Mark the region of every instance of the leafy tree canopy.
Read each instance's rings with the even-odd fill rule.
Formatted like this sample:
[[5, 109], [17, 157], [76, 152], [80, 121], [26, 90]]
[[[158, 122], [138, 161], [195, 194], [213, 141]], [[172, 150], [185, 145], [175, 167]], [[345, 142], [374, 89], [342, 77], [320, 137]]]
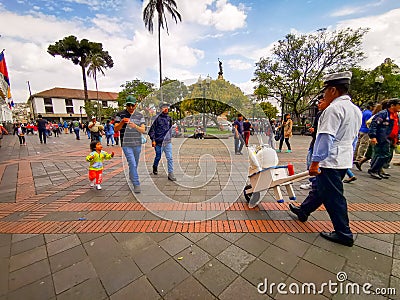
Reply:
[[352, 67], [356, 66], [358, 62], [364, 58], [364, 54], [361, 48], [362, 39], [364, 35], [368, 30], [360, 28], [355, 30], [348, 28], [332, 31], [322, 29], [310, 34], [290, 34], [286, 35], [285, 39], [278, 41], [274, 46], [269, 56], [260, 59], [256, 66], [254, 82], [258, 83], [256, 93], [265, 97], [276, 97], [278, 101], [284, 101], [286, 106], [294, 112], [297, 117], [308, 108], [307, 104], [309, 99], [316, 95], [321, 87], [321, 78], [325, 73], [343, 70], [347, 70]]
[[269, 119], [276, 118], [278, 113], [278, 109], [270, 103], [268, 102], [261, 102], [259, 104], [262, 109], [264, 113], [267, 117]]

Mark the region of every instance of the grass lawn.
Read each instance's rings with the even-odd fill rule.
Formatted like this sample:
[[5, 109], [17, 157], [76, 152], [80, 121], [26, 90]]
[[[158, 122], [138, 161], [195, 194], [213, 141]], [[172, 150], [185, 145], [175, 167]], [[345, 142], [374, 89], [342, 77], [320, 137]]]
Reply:
[[[214, 127], [207, 127], [206, 133], [209, 134], [214, 135], [227, 134], [231, 132], [228, 130], [222, 131]], [[185, 134], [189, 134], [194, 133], [195, 129], [195, 127], [186, 127], [187, 131]]]

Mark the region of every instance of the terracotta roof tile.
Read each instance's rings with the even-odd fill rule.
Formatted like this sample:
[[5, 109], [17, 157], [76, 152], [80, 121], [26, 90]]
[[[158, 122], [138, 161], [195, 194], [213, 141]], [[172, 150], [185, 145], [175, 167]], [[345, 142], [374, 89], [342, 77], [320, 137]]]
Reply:
[[[53, 98], [74, 99], [84, 99], [84, 91], [78, 89], [60, 88], [56, 87], [51, 89], [40, 92], [33, 95], [33, 97], [44, 97]], [[99, 91], [98, 94], [99, 100], [117, 100], [118, 93], [112, 92], [107, 92]], [[97, 92], [95, 91], [88, 90], [88, 94], [89, 100], [97, 100]]]

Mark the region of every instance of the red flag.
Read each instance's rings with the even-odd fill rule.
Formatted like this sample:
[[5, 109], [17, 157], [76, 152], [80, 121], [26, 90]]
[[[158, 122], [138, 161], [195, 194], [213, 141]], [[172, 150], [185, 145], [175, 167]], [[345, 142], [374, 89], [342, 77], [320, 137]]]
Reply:
[[7, 99], [10, 99], [8, 104], [11, 110], [14, 105], [11, 94], [10, 85], [7, 68], [5, 59], [3, 50], [0, 54], [0, 72], [3, 76], [3, 78], [6, 84], [6, 86], [2, 85], [6, 91], [4, 91], [6, 95]]

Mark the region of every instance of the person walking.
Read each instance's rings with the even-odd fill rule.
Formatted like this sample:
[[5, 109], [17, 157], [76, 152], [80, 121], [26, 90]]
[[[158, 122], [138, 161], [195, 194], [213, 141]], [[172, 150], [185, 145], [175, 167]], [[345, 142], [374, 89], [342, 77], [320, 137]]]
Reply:
[[321, 232], [320, 235], [324, 238], [333, 242], [349, 246], [353, 246], [354, 240], [349, 224], [346, 199], [343, 194], [343, 179], [346, 173], [347, 169], [351, 168], [353, 159], [353, 154], [359, 129], [361, 125], [362, 117], [361, 112], [358, 107], [352, 103], [348, 92], [352, 73], [347, 71], [343, 72], [330, 74], [324, 77], [324, 100], [329, 105], [320, 116], [317, 135], [312, 156], [312, 162], [309, 170], [309, 174], [316, 177], [315, 183], [316, 187], [312, 201], [308, 201], [307, 205], [301, 205], [300, 207], [290, 206], [290, 210], [297, 215], [300, 221], [306, 221], [311, 212], [315, 211], [323, 203], [333, 224], [334, 232]]
[[362, 113], [362, 122], [361, 127], [359, 131], [358, 138], [353, 160], [355, 162], [360, 162], [360, 160], [364, 157], [366, 152], [369, 145], [369, 129], [366, 123], [372, 116], [372, 110], [374, 107], [374, 103], [369, 101], [366, 107], [366, 108]]
[[91, 121], [88, 125], [88, 128], [90, 132], [90, 135], [91, 141], [101, 141], [101, 131], [105, 128], [98, 122], [97, 121], [95, 116], [93, 116]]
[[145, 123], [145, 119], [143, 115], [135, 110], [136, 109], [138, 102], [136, 98], [131, 95], [127, 95], [125, 102], [125, 110], [118, 112], [115, 118], [114, 129], [116, 132], [120, 132], [120, 137], [122, 149], [127, 160], [129, 168], [129, 177], [134, 187], [134, 193], [140, 193], [141, 191], [139, 176], [137, 169], [142, 146], [141, 141], [141, 136], [146, 132]]
[[284, 115], [284, 119], [282, 124], [278, 127], [281, 132], [280, 140], [279, 144], [279, 148], [276, 152], [281, 152], [282, 151], [283, 141], [285, 141], [287, 148], [286, 153], [291, 153], [292, 152], [291, 147], [289, 140], [292, 136], [292, 132], [293, 122], [289, 113], [288, 113]]
[[245, 143], [243, 136], [243, 115], [239, 113], [238, 115], [237, 113], [237, 119], [234, 121], [233, 126], [234, 140], [235, 154], [238, 155], [242, 155], [242, 150]]
[[248, 147], [248, 144], [251, 132], [252, 126], [252, 125], [247, 118], [244, 118], [243, 127], [243, 135], [246, 147]]
[[114, 137], [115, 132], [114, 129], [114, 125], [109, 121], [111, 120], [107, 120], [106, 124], [104, 128], [105, 133], [107, 142], [107, 146], [109, 146], [111, 140], [111, 146], [114, 146], [115, 142]]
[[17, 127], [17, 135], [19, 139], [20, 146], [25, 145], [26, 145], [25, 135], [20, 123], [18, 123], [16, 129]]
[[86, 162], [90, 162], [89, 171], [89, 179], [91, 187], [96, 187], [97, 190], [101, 190], [102, 177], [104, 160], [108, 160], [114, 157], [114, 151], [110, 154], [102, 150], [102, 144], [98, 141], [91, 141], [90, 146], [91, 153], [86, 156]]
[[388, 108], [377, 113], [372, 120], [369, 130], [370, 144], [375, 145], [374, 150], [375, 153], [371, 163], [371, 167], [368, 171], [371, 177], [379, 180], [383, 178], [388, 178], [390, 174], [383, 174], [381, 170], [386, 163], [388, 163], [392, 155], [394, 147], [399, 143], [399, 121], [398, 112], [400, 112], [400, 99], [395, 98], [390, 100], [386, 103]]
[[78, 119], [74, 119], [74, 121], [72, 121], [72, 125], [74, 132], [76, 136], [76, 140], [80, 140], [80, 121], [79, 123]]
[[47, 134], [47, 125], [48, 123], [46, 119], [43, 119], [42, 115], [40, 114], [38, 115], [38, 119], [36, 123], [36, 124], [38, 128], [39, 138], [41, 145], [42, 143], [46, 144]]
[[4, 135], [8, 135], [8, 131], [6, 129], [3, 125], [3, 124], [0, 123], [0, 149], [1, 147], [3, 136]]
[[172, 148], [171, 137], [172, 139], [172, 120], [168, 113], [170, 105], [167, 103], [162, 103], [160, 106], [161, 111], [155, 118], [151, 126], [148, 134], [152, 142], [152, 146], [155, 150], [155, 157], [153, 163], [153, 174], [158, 176], [158, 164], [161, 159], [162, 153], [163, 151], [167, 160], [168, 172], [168, 180], [176, 181], [176, 178], [174, 174]]

